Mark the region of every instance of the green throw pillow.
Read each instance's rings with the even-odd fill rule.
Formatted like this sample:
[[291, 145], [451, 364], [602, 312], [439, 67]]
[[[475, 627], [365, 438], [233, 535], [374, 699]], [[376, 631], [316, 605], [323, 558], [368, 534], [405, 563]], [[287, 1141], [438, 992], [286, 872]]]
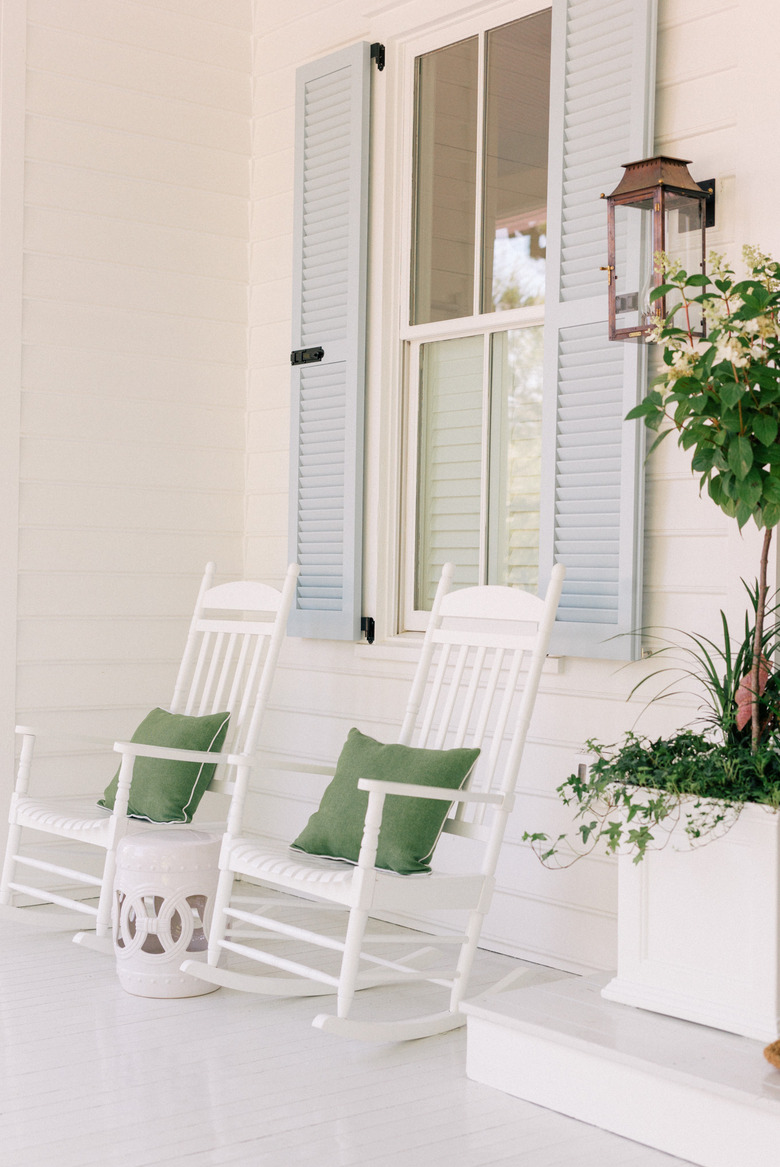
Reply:
[[[214, 774], [215, 764], [138, 757], [135, 761], [127, 813], [132, 817], [160, 823], [190, 821]], [[219, 752], [226, 737], [230, 713], [224, 712], [198, 717], [171, 713], [156, 707], [140, 724], [130, 740], [148, 745], [203, 751]], [[119, 769], [97, 804], [113, 810], [118, 786]]]
[[[324, 793], [320, 805], [291, 847], [315, 855], [357, 862], [368, 801], [368, 793], [357, 788], [358, 779], [364, 778], [461, 789], [479, 754], [479, 749], [430, 750], [379, 742], [352, 728], [339, 758], [334, 777]], [[405, 874], [430, 871], [430, 860], [452, 803], [433, 799], [398, 797], [390, 795], [385, 802], [376, 863], [378, 867]]]

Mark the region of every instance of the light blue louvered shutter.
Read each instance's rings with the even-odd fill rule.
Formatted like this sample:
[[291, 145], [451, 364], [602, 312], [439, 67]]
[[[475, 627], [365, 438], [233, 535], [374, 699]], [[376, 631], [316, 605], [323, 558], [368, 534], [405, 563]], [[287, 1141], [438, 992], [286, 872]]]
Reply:
[[[329, 639], [358, 640], [360, 636], [366, 269], [368, 194], [368, 141], [370, 102], [370, 44], [364, 41], [300, 68], [297, 73], [295, 171], [293, 309], [293, 353], [303, 354], [303, 363], [293, 364], [291, 421], [290, 557], [301, 565], [297, 591], [289, 623], [290, 635]], [[323, 349], [321, 359], [307, 360], [315, 350]]]
[[[606, 209], [601, 194], [611, 192], [623, 172], [621, 165], [653, 154], [653, 99], [655, 75], [656, 0], [554, 0], [552, 67], [545, 349], [545, 400], [541, 567], [542, 587], [555, 561], [566, 564], [567, 575], [551, 652], [626, 660], [638, 655], [638, 627], [641, 621], [641, 576], [643, 451], [641, 425], [622, 420], [642, 393], [647, 355], [641, 343], [610, 342], [607, 337], [607, 284], [601, 265], [606, 264]], [[639, 238], [622, 243], [638, 255]]]

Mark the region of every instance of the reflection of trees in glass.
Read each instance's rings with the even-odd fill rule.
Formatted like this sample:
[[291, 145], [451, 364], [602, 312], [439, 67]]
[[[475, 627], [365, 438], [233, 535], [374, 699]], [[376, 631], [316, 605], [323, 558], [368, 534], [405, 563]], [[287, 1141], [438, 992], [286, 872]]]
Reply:
[[507, 355], [509, 391], [507, 401], [507, 441], [506, 506], [507, 582], [534, 592], [538, 586], [540, 483], [541, 475], [541, 455], [543, 332], [541, 326], [524, 329], [512, 330], [508, 335]]
[[546, 227], [543, 223], [540, 229], [526, 234], [510, 234], [504, 227], [498, 230], [494, 241], [492, 294], [494, 310], [499, 311], [544, 303]]

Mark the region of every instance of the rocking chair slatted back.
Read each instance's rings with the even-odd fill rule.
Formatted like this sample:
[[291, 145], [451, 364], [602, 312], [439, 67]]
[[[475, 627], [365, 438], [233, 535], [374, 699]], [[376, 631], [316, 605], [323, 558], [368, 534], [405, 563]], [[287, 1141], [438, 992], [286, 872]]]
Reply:
[[[544, 600], [513, 588], [481, 587], [448, 592], [451, 571], [445, 568], [438, 588], [425, 641], [399, 739], [400, 743], [437, 749], [478, 746], [482, 752], [467, 785], [470, 791], [510, 793], [515, 786], [531, 708], [523, 709], [536, 692], [532, 678], [541, 668], [544, 659], [533, 660], [540, 638], [527, 632], [531, 625], [535, 630], [544, 613]], [[443, 828], [449, 834], [486, 839], [485, 820], [492, 813], [487, 803], [456, 803]], [[485, 627], [486, 618], [495, 618], [495, 631]], [[523, 670], [529, 671], [529, 679], [521, 685]]]
[[[207, 570], [191, 624], [183, 657], [175, 685], [171, 711], [200, 716], [229, 710], [231, 717], [223, 752], [252, 754], [257, 745], [261, 715], [265, 708], [279, 650], [285, 634], [284, 622], [275, 619], [280, 607], [287, 609], [287, 595], [264, 584], [247, 581], [210, 586], [214, 573]], [[225, 793], [232, 793], [232, 772], [218, 765], [210, 789]], [[294, 587], [294, 577], [289, 577], [285, 584], [288, 590]]]

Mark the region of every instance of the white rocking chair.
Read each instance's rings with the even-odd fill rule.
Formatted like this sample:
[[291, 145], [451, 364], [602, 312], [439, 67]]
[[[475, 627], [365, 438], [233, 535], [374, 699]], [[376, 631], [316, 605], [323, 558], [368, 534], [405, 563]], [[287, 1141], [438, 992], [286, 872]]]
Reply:
[[[479, 745], [482, 754], [462, 789], [362, 779], [356, 785], [369, 794], [357, 864], [300, 853], [271, 840], [242, 833], [242, 811], [248, 774], [243, 772], [237, 781], [223, 844], [207, 964], [186, 960], [181, 969], [212, 984], [277, 996], [337, 994], [337, 1013], [316, 1016], [315, 1027], [360, 1039], [386, 1041], [418, 1038], [460, 1027], [466, 1019], [458, 1007], [467, 992], [470, 972], [495, 883], [495, 870], [514, 795], [523, 749], [563, 582], [564, 567], [555, 567], [545, 600], [511, 587], [474, 587], [448, 593], [453, 567], [444, 565], [398, 743], [439, 750]], [[386, 796], [417, 799], [416, 814], [423, 799], [443, 800], [451, 807], [443, 827], [451, 847], [443, 870], [404, 876], [375, 866]], [[399, 934], [367, 933], [368, 917], [400, 922], [443, 910], [465, 912], [466, 928], [458, 935], [442, 933], [435, 941], [458, 946], [444, 969], [420, 968], [433, 951], [428, 946], [396, 960], [382, 954]], [[449, 988], [449, 1005], [444, 1011], [398, 1021], [355, 1019], [351, 1014], [355, 990], [412, 980]], [[346, 925], [335, 938], [327, 923], [320, 932], [279, 919], [279, 902], [287, 909], [291, 903], [310, 915], [313, 907], [347, 909]], [[332, 972], [326, 954], [315, 967], [278, 954], [278, 937], [338, 953]], [[219, 963], [226, 952], [276, 969], [262, 974], [227, 968]], [[274, 890], [263, 899], [233, 895], [236, 876]], [[303, 897], [275, 896], [279, 891]]]
[[[212, 586], [215, 564], [208, 564], [201, 584], [169, 712], [195, 718], [217, 713], [230, 712], [227, 734], [218, 753], [117, 741], [112, 749], [121, 756], [114, 807], [112, 811], [96, 804], [102, 794], [38, 798], [28, 792], [37, 731], [19, 725], [22, 744], [15, 789], [11, 801], [8, 839], [0, 886], [0, 903], [5, 911], [22, 911], [17, 902], [20, 896], [74, 910], [77, 916], [46, 911], [25, 914], [34, 921], [62, 929], [83, 925], [83, 915], [93, 917], [95, 933], [82, 932], [74, 939], [97, 949], [110, 951], [111, 907], [116, 848], [124, 834], [156, 827], [160, 824], [126, 816], [136, 757], [216, 765], [208, 789], [230, 796], [237, 776], [251, 767], [295, 588], [298, 565], [289, 566], [282, 591], [258, 582], [240, 581]], [[42, 858], [40, 834], [60, 837], [67, 853], [93, 868], [86, 871]], [[22, 881], [17, 874], [19, 868], [34, 870], [43, 885]], [[81, 742], [110, 749], [106, 742], [81, 738]], [[225, 815], [209, 828], [224, 831]], [[97, 906], [86, 898], [99, 896]]]

